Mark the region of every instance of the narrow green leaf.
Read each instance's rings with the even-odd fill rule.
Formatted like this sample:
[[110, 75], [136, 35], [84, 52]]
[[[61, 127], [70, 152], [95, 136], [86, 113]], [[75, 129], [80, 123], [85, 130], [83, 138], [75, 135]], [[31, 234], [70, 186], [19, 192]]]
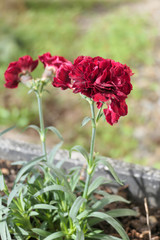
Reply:
[[103, 234], [95, 234], [93, 235], [93, 234], [89, 236], [88, 234], [87, 239], [89, 238], [90, 239], [95, 239], [98, 240], [96, 239], [103, 240], [123, 240], [120, 238], [109, 235]]
[[32, 89], [31, 88], [28, 92], [29, 95], [31, 93], [35, 90]]
[[[0, 197], [0, 208], [3, 208], [2, 201], [2, 197]], [[2, 211], [0, 211], [0, 223], [2, 220], [2, 215], [3, 217]]]
[[75, 200], [75, 195], [70, 191], [66, 188], [60, 185], [55, 185], [57, 184], [49, 186], [48, 186], [42, 189], [35, 194], [34, 193], [34, 197], [36, 197], [43, 194], [44, 193], [45, 193], [49, 191], [61, 191], [65, 193], [69, 194], [72, 199]]
[[33, 184], [36, 180], [37, 178], [41, 176], [40, 172], [34, 172], [34, 174], [32, 175], [30, 179], [27, 179], [29, 184]]
[[38, 216], [40, 214], [37, 212], [34, 211], [30, 212], [29, 216], [31, 217], [32, 216]]
[[81, 146], [79, 145], [74, 146], [72, 149], [71, 149], [69, 153], [71, 157], [71, 152], [74, 151], [80, 152], [84, 157], [87, 161], [88, 163], [89, 161], [89, 155], [85, 149]]
[[70, 210], [69, 215], [71, 219], [72, 217], [73, 222], [74, 221], [82, 204], [82, 203], [86, 201], [86, 199], [85, 199], [80, 196], [74, 201], [74, 202]]
[[137, 216], [137, 212], [133, 210], [129, 209], [125, 209], [124, 208], [120, 209], [114, 209], [106, 212], [107, 214], [113, 217], [117, 217], [132, 216]]
[[14, 187], [12, 191], [10, 192], [7, 202], [7, 206], [9, 206], [13, 199], [17, 194], [23, 186], [22, 184], [19, 185]]
[[31, 209], [40, 209], [53, 210], [57, 209], [57, 207], [47, 204], [36, 204], [32, 206]]
[[92, 219], [88, 219], [88, 223], [90, 227], [91, 227], [103, 221], [101, 220], [103, 219], [97, 218], [90, 218]]
[[55, 167], [48, 163], [46, 165], [50, 167], [51, 168], [54, 175], [62, 182], [63, 179], [64, 183], [64, 185], [70, 192], [71, 188], [70, 185], [63, 171], [62, 170]]
[[97, 124], [100, 119], [104, 114], [103, 112], [99, 114], [96, 116], [96, 122]]
[[81, 125], [81, 127], [85, 126], [91, 119], [90, 117], [85, 117], [82, 122]]
[[117, 174], [112, 166], [107, 160], [105, 157], [99, 156], [98, 155], [97, 159], [96, 159], [98, 163], [102, 163], [104, 166], [108, 166], [107, 167], [114, 178], [117, 182], [118, 183], [121, 185], [123, 185], [123, 183], [119, 178]]
[[34, 125], [30, 125], [26, 127], [25, 127], [23, 131], [24, 131], [29, 128], [31, 128], [38, 132], [39, 136], [40, 134], [40, 128], [38, 126]]
[[88, 195], [89, 195], [101, 185], [109, 182], [109, 180], [108, 180], [104, 177], [102, 176], [100, 176], [96, 178], [90, 185], [88, 191]]
[[16, 240], [24, 240], [24, 237], [21, 232], [19, 228], [19, 226], [18, 228], [15, 224], [14, 228], [15, 228], [14, 238], [15, 236]]
[[66, 160], [68, 158], [62, 160], [61, 158], [58, 162], [57, 160], [57, 162], [55, 166], [57, 166], [55, 167], [60, 169]]
[[2, 205], [0, 207], [0, 214], [4, 214], [8, 213], [10, 209]]
[[6, 231], [5, 227], [6, 223], [5, 221], [1, 222], [0, 223], [0, 230], [1, 228], [0, 234], [1, 240], [7, 240]]
[[7, 240], [12, 240], [11, 237], [8, 227], [7, 222], [6, 225], [6, 232]]
[[15, 128], [17, 127], [15, 126], [11, 126], [13, 127], [8, 128], [1, 132], [0, 131], [0, 136], [1, 136]]
[[104, 196], [105, 197], [101, 199], [95, 202], [95, 203], [92, 207], [92, 209], [97, 210], [101, 209], [107, 205], [114, 202], [120, 202], [131, 203], [122, 197], [117, 195], [115, 195], [109, 194], [103, 191], [96, 191], [96, 193]]
[[73, 175], [73, 176], [70, 181], [70, 185], [73, 193], [73, 191], [74, 191], [76, 187], [78, 182], [79, 182], [80, 174], [80, 170], [78, 169]]
[[28, 162], [23, 160], [21, 161], [16, 161], [11, 163], [11, 165], [23, 165], [27, 163]]
[[77, 231], [76, 234], [76, 240], [84, 240], [84, 235], [83, 231]]
[[35, 233], [39, 235], [39, 236], [46, 237], [52, 233], [47, 231], [46, 231], [39, 228], [32, 228], [31, 230]]
[[0, 191], [3, 191], [5, 188], [5, 184], [3, 175], [0, 169]]
[[[17, 229], [18, 232], [24, 236], [28, 236], [28, 232], [22, 228], [18, 226]], [[15, 227], [16, 227], [16, 226], [15, 225]]]
[[25, 208], [25, 203], [23, 199], [23, 195], [21, 191], [20, 196], [20, 200], [21, 206], [24, 212]]
[[79, 220], [80, 220], [87, 217], [90, 213], [90, 211], [86, 210], [85, 210], [79, 214], [76, 218]]
[[93, 217], [101, 219], [103, 221], [105, 221], [109, 223], [119, 234], [121, 236], [123, 240], [129, 240], [129, 238], [126, 233], [122, 226], [120, 225], [118, 221], [117, 221], [112, 217], [109, 215], [105, 213], [99, 212], [95, 212], [91, 213], [88, 217]]
[[65, 141], [64, 140], [61, 134], [58, 129], [52, 126], [47, 127], [45, 129], [46, 131], [49, 130], [56, 134], [59, 138], [61, 141]]
[[15, 183], [17, 183], [20, 179], [23, 174], [31, 168], [35, 166], [35, 165], [43, 160], [44, 160], [44, 156], [39, 156], [41, 157], [38, 157], [29, 162], [26, 163], [21, 169], [18, 173], [16, 178]]
[[48, 163], [53, 163], [54, 161], [55, 156], [57, 152], [60, 148], [62, 146], [63, 142], [61, 142], [59, 143], [53, 147], [53, 148], [49, 154], [48, 159]]
[[50, 240], [57, 239], [61, 237], [64, 237], [66, 235], [61, 231], [57, 232], [56, 232], [52, 234], [45, 238], [43, 239], [46, 240]]

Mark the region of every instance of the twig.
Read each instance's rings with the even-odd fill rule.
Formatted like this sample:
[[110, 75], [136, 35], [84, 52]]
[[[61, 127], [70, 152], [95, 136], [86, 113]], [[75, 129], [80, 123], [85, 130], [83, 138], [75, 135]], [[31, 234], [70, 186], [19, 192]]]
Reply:
[[151, 233], [151, 231], [149, 219], [149, 211], [148, 207], [147, 200], [148, 199], [144, 198], [144, 204], [146, 213], [146, 217], [148, 229], [149, 240], [152, 240]]

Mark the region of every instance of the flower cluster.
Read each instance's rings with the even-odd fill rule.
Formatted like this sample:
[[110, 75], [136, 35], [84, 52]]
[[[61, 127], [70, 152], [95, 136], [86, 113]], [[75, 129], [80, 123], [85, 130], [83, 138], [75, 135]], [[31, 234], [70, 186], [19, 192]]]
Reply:
[[[130, 78], [133, 74], [131, 70], [127, 65], [116, 62], [110, 59], [106, 59], [99, 57], [80, 56], [76, 59], [75, 59], [73, 64], [69, 61], [63, 57], [57, 56], [53, 56], [49, 53], [46, 53], [39, 57], [39, 59], [43, 64], [45, 68], [45, 71], [42, 78], [46, 77], [51, 78], [53, 87], [59, 87], [64, 90], [69, 88], [75, 93], [80, 93], [91, 99], [97, 103], [97, 107], [99, 108], [105, 103], [107, 107], [102, 110], [104, 114], [107, 122], [112, 125], [118, 121], [121, 116], [125, 116], [128, 112], [127, 104], [126, 104], [125, 100], [132, 89], [131, 78]], [[17, 87], [19, 82], [21, 81], [21, 77], [31, 72], [35, 69], [38, 64], [38, 60], [33, 61], [30, 56], [24, 56], [16, 62], [12, 62], [9, 66], [5, 73], [5, 78], [6, 82], [5, 86], [9, 88], [13, 88]]]
[[[128, 215], [137, 215], [134, 211], [129, 209], [125, 209], [125, 215], [123, 209], [115, 209], [104, 212], [104, 202], [106, 206], [106, 198], [109, 203], [122, 201], [126, 203], [126, 200], [115, 195], [114, 198], [102, 190], [99, 192], [101, 198], [96, 199], [97, 190], [100, 185], [106, 183], [106, 179], [101, 176], [93, 179], [94, 174], [98, 165], [103, 165], [108, 168], [111, 174], [117, 183], [123, 184], [106, 158], [95, 154], [95, 143], [97, 124], [103, 113], [108, 123], [112, 125], [117, 122], [120, 117], [127, 114], [127, 106], [125, 100], [132, 89], [131, 78], [132, 72], [129, 67], [113, 60], [96, 57], [81, 56], [76, 59], [73, 64], [63, 57], [57, 56], [53, 56], [49, 53], [46, 53], [34, 60], [29, 56], [20, 57], [18, 61], [10, 63], [5, 73], [5, 87], [10, 88], [16, 88], [20, 82], [29, 87], [29, 93], [33, 92], [37, 99], [39, 115], [39, 127], [31, 124], [29, 127], [37, 131], [40, 137], [42, 149], [42, 156], [25, 163], [17, 175], [13, 189], [10, 193], [3, 179], [3, 176], [0, 171], [1, 182], [1, 189], [5, 197], [2, 195], [0, 203], [0, 215], [3, 215], [0, 224], [5, 231], [0, 231], [0, 239], [4, 240], [11, 239], [11, 235], [17, 239], [35, 239], [69, 239], [73, 240], [78, 239], [115, 239], [112, 235], [107, 235], [101, 230], [96, 228], [95, 223], [105, 221], [113, 227], [118, 233], [121, 238], [115, 238], [129, 240], [128, 236], [123, 228], [115, 218]], [[83, 119], [82, 126], [91, 120], [92, 133], [89, 152], [82, 146], [76, 145], [70, 149], [70, 156], [73, 150], [81, 153], [86, 160], [85, 180], [79, 178], [82, 170], [78, 168], [67, 169], [66, 177], [64, 169], [61, 165], [63, 161], [55, 165], [55, 155], [63, 143], [63, 138], [60, 132], [55, 127], [51, 126], [45, 127], [42, 103], [43, 94], [45, 87], [48, 83], [63, 90], [68, 89], [74, 93], [79, 93], [89, 102], [91, 110], [91, 116]], [[56, 134], [60, 141], [49, 154], [47, 153], [46, 142], [46, 133], [49, 130]], [[41, 61], [44, 66], [44, 71], [41, 77], [34, 79], [30, 73], [38, 66], [38, 61]], [[11, 127], [1, 133], [1, 135], [11, 129]], [[96, 104], [99, 110], [95, 111]]]

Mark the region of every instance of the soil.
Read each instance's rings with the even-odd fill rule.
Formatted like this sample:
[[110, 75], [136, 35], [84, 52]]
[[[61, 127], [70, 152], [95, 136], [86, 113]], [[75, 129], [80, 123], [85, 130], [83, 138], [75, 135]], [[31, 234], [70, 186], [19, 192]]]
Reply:
[[[160, 209], [148, 209], [148, 213], [149, 221], [149, 226], [147, 223], [147, 210], [145, 206], [145, 204], [141, 205], [131, 202], [130, 204], [118, 203], [113, 203], [109, 205], [105, 208], [105, 210], [109, 210], [119, 208], [128, 208], [136, 211], [138, 216], [134, 217], [131, 216], [127, 217], [119, 218], [119, 219], [128, 235], [131, 240], [143, 239], [146, 240], [160, 240]], [[17, 173], [20, 168], [20, 166], [12, 165], [12, 162], [4, 160], [0, 160], [0, 168], [4, 176], [7, 185], [10, 190], [11, 190], [14, 181]], [[106, 234], [111, 234], [118, 237], [117, 233], [116, 232], [111, 226], [106, 224], [107, 223], [102, 223], [98, 226], [104, 230]], [[124, 187], [119, 188], [117, 192], [117, 194], [123, 197], [128, 200], [130, 200], [128, 196], [127, 186], [122, 186]], [[103, 190], [107, 191], [108, 193], [113, 194], [112, 190], [111, 189], [107, 187], [103, 187]], [[97, 196], [98, 199], [101, 196]], [[151, 235], [151, 238], [149, 238], [149, 235]], [[148, 208], [148, 206], [146, 203], [147, 207]]]

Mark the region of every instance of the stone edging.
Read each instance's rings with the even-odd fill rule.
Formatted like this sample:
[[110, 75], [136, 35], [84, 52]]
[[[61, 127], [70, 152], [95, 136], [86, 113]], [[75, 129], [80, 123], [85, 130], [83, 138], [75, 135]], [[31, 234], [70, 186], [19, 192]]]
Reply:
[[[159, 199], [160, 193], [160, 171], [149, 167], [144, 167], [111, 159], [110, 158], [106, 158], [111, 164], [114, 168], [121, 180], [123, 180], [126, 185], [128, 185], [128, 192], [133, 200], [140, 201], [143, 205], [143, 200], [146, 196], [151, 207], [160, 207], [160, 203]], [[0, 138], [0, 155], [1, 159], [4, 159], [12, 161], [19, 161], [21, 160], [28, 161], [32, 159], [37, 156], [41, 156], [41, 150], [40, 146], [11, 140], [3, 138]], [[78, 166], [84, 166], [85, 164], [84, 158], [77, 152], [73, 152], [72, 159], [69, 159], [68, 151], [64, 150], [59, 150], [56, 155], [55, 160], [57, 161], [61, 160], [65, 158], [66, 160], [64, 166], [66, 169], [71, 167]], [[108, 171], [107, 167], [99, 166], [96, 172], [95, 176], [104, 176], [109, 179], [113, 179]], [[111, 186], [114, 190], [119, 186], [113, 183]]]

